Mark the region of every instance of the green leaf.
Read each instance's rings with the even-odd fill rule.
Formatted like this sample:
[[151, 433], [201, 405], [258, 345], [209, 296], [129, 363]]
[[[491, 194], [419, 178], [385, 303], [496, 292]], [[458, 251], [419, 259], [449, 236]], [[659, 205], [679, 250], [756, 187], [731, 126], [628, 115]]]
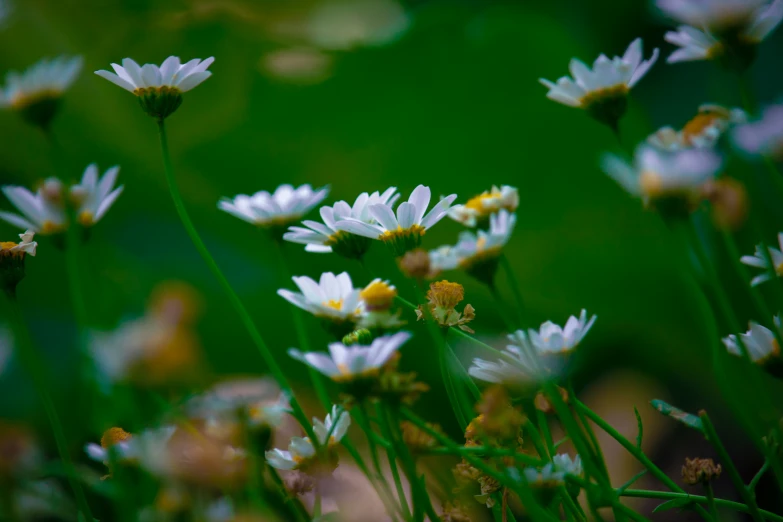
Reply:
[[637, 408], [634, 405], [634, 412], [636, 417], [638, 430], [636, 441], [636, 445], [639, 450], [643, 449], [642, 448], [643, 429], [643, 425], [641, 417]]
[[676, 407], [669, 404], [664, 401], [655, 399], [651, 401], [651, 405], [657, 410], [664, 415], [670, 417], [679, 422], [704, 434], [704, 429], [701, 419], [697, 416], [683, 411]]
[[687, 509], [690, 505], [694, 504], [692, 500], [688, 498], [676, 498], [665, 502], [659, 505], [653, 509], [653, 513], [655, 513], [677, 508], [681, 510]]
[[648, 469], [645, 468], [638, 473], [632, 477], [619, 488], [618, 487], [617, 494], [620, 497], [624, 491], [628, 488], [640, 478], [648, 472]]

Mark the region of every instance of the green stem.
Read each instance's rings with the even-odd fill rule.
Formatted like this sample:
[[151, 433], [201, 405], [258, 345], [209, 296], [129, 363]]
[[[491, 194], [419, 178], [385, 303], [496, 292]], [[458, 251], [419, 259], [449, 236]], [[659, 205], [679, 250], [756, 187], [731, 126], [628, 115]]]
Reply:
[[518, 451], [509, 449], [501, 449], [489, 446], [458, 446], [456, 450], [448, 447], [434, 448], [422, 452], [428, 455], [454, 455], [458, 456], [471, 455], [475, 455], [487, 457], [511, 457], [520, 462], [528, 466], [538, 467], [543, 466], [545, 462], [539, 459]]
[[547, 460], [551, 461], [552, 453], [548, 453], [547, 448], [544, 443], [539, 431], [532, 420], [528, 419], [523, 427], [527, 433], [535, 449], [541, 459]]
[[317, 484], [314, 489], [315, 497], [314, 501], [313, 514], [313, 519], [318, 519], [321, 515], [321, 494], [320, 489]]
[[505, 272], [516, 303], [520, 323], [523, 327], [526, 326], [527, 309], [516, 276], [506, 255], [502, 254], [500, 258], [500, 262]]
[[[613, 438], [645, 467], [649, 470], [651, 474], [672, 491], [679, 493], [685, 494], [685, 491], [664, 472], [659, 468], [643, 453], [641, 449], [618, 432], [609, 424], [575, 397], [571, 398], [576, 409], [580, 411], [600, 428]], [[701, 507], [696, 508], [704, 518], [710, 519], [709, 513]]]
[[560, 492], [560, 496], [565, 512], [571, 514], [572, 518], [579, 522], [586, 522], [586, 516], [580, 505], [578, 505], [567, 491], [565, 487], [561, 487]]
[[762, 466], [750, 482], [747, 487], [748, 491], [753, 492], [755, 495], [755, 490], [759, 482], [763, 476], [768, 470], [770, 466], [769, 460], [765, 460]]
[[43, 405], [51, 427], [59, 455], [67, 472], [69, 484], [74, 494], [79, 510], [87, 521], [94, 520], [85, 494], [78, 479], [78, 473], [69, 453], [65, 435], [62, 425], [49, 392], [47, 383], [51, 382], [47, 375], [44, 363], [35, 349], [18, 302], [12, 300], [10, 306], [13, 317], [11, 321], [17, 353], [29, 372]]
[[[397, 464], [397, 455], [393, 444], [386, 448], [388, 462], [392, 473], [404, 520], [411, 520], [411, 512], [400, 476]], [[379, 425], [385, 439], [394, 441], [393, 436], [387, 423], [383, 421], [383, 411], [380, 403], [376, 402], [375, 407], [377, 416], [380, 420]]]
[[[377, 442], [370, 421], [369, 414], [364, 402], [360, 402], [358, 408], [354, 411], [353, 416], [366, 436], [370, 453], [372, 463], [375, 470], [375, 479], [373, 483], [378, 482], [380, 489], [378, 491], [382, 498], [393, 499], [386, 506], [389, 515], [392, 516], [395, 512], [404, 515], [401, 508], [397, 503], [393, 502], [394, 496], [384, 474], [378, 455]], [[385, 441], [384, 447], [389, 448], [393, 444], [389, 441]]]
[[316, 441], [312, 428], [300, 405], [294, 396], [291, 387], [255, 325], [249, 313], [204, 244], [189, 216], [174, 176], [168, 145], [164, 121], [158, 119], [158, 125], [160, 142], [165, 174], [174, 205], [185, 229], [196, 249], [225, 292], [236, 312], [273, 376], [283, 391], [288, 393], [294, 415], [305, 430], [312, 441]]
[[556, 451], [554, 447], [554, 443], [549, 427], [548, 420], [545, 413], [539, 410], [536, 410], [536, 414], [539, 427], [546, 445], [547, 452], [550, 460], [556, 455]]
[[710, 481], [707, 481], [704, 485], [707, 501], [707, 505], [709, 510], [712, 515], [715, 522], [719, 522], [720, 519], [715, 502], [714, 492]]
[[[683, 492], [669, 492], [646, 490], [629, 490], [618, 492], [621, 496], [628, 497], [639, 498], [662, 499], [666, 500], [677, 499], [687, 499], [700, 504], [706, 504], [708, 499], [704, 496], [694, 495]], [[716, 506], [726, 507], [744, 513], [750, 513], [750, 508], [744, 504], [737, 502], [721, 499], [715, 499]], [[767, 511], [760, 509], [758, 511], [765, 519], [777, 522], [783, 522], [783, 516]]]
[[763, 520], [753, 495], [747, 489], [743, 481], [730, 456], [720, 440], [714, 427], [708, 415], [705, 411], [701, 411], [698, 416], [701, 418], [707, 440], [711, 443], [716, 451], [721, 462], [728, 474], [744, 503], [748, 506], [750, 515], [756, 522], [760, 522]]

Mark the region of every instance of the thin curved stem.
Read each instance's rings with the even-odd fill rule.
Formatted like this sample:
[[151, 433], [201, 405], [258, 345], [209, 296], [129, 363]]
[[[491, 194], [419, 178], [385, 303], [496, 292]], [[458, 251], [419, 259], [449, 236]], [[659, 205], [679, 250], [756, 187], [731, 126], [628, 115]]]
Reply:
[[165, 174], [174, 205], [185, 229], [196, 249], [225, 292], [236, 312], [273, 376], [283, 390], [288, 393], [293, 413], [307, 433], [311, 440], [317, 440], [312, 431], [312, 427], [298, 402], [294, 396], [290, 385], [255, 325], [249, 313], [208, 250], [192, 222], [186, 208], [174, 175], [168, 146], [164, 120], [158, 120], [159, 135]]
[[516, 303], [520, 324], [523, 327], [527, 326], [526, 322], [527, 316], [527, 311], [524, 298], [523, 298], [517, 278], [506, 255], [502, 254], [500, 258], [500, 262], [506, 274], [510, 287]]
[[[699, 504], [706, 504], [708, 500], [706, 496], [694, 495], [683, 492], [670, 492], [647, 490], [634, 490], [628, 489], [623, 491], [618, 491], [618, 495], [626, 497], [658, 499], [670, 500], [675, 499], [687, 499]], [[742, 503], [716, 498], [715, 501], [716, 506], [721, 506], [745, 513], [750, 513], [749, 507]], [[761, 509], [758, 511], [764, 519], [770, 520], [776, 522], [783, 522], [783, 516]]]

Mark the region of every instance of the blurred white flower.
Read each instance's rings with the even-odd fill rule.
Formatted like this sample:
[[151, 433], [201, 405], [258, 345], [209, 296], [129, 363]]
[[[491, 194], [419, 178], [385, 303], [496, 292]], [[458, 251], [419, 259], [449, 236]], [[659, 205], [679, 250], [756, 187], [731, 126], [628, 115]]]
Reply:
[[503, 210], [514, 212], [519, 204], [518, 188], [506, 185], [499, 187], [493, 185], [490, 190], [472, 198], [468, 202], [463, 205], [455, 205], [450, 208], [448, 213], [449, 217], [469, 227], [474, 227], [480, 222], [486, 221], [491, 215]]
[[61, 232], [66, 229], [67, 219], [64, 207], [63, 194], [63, 184], [55, 178], [48, 178], [34, 193], [23, 187], [11, 185], [2, 186], [2, 191], [13, 205], [21, 212], [22, 216], [7, 212], [0, 212], [0, 218], [14, 226], [32, 231], [39, 234], [46, 235]]
[[355, 320], [359, 311], [360, 298], [359, 294], [361, 289], [354, 288], [348, 272], [337, 275], [330, 272], [322, 273], [319, 283], [306, 276], [292, 278], [294, 282], [299, 288], [302, 293], [296, 293], [286, 289], [279, 289], [277, 293], [292, 304], [319, 317], [338, 322]]
[[[268, 464], [274, 468], [283, 470], [304, 469], [313, 464], [317, 456], [316, 448], [308, 437], [293, 437], [289, 444], [288, 450], [281, 450], [276, 448], [265, 453]], [[318, 442], [318, 446], [330, 450], [336, 446], [346, 434], [351, 422], [349, 413], [335, 404], [323, 422], [313, 417], [313, 430]]]
[[641, 39], [637, 38], [630, 44], [623, 57], [615, 57], [611, 60], [602, 54], [595, 60], [592, 69], [576, 58], [572, 59], [569, 66], [572, 78], [567, 76], [562, 77], [555, 83], [545, 79], [538, 80], [549, 89], [546, 97], [565, 105], [586, 110], [595, 119], [615, 129], [621, 116], [625, 113], [628, 93], [649, 70], [658, 58], [659, 50], [655, 48], [649, 60], [643, 60]]
[[334, 381], [343, 383], [377, 376], [381, 369], [405, 342], [410, 339], [411, 334], [407, 332], [399, 332], [392, 335], [378, 337], [373, 340], [370, 346], [346, 346], [340, 342], [329, 343], [329, 355], [318, 352], [303, 353], [295, 349], [289, 350], [289, 354], [294, 358], [306, 364]]
[[776, 159], [783, 158], [783, 104], [769, 105], [764, 109], [759, 120], [739, 126], [733, 132], [732, 137], [736, 146], [747, 154], [769, 156]]
[[377, 46], [389, 43], [400, 37], [407, 29], [410, 23], [409, 18], [403, 7], [396, 0], [332, 0], [319, 2], [310, 12], [304, 30], [306, 36], [313, 45], [329, 50], [350, 50], [362, 46]]
[[563, 328], [551, 321], [547, 321], [541, 325], [538, 331], [533, 329], [528, 329], [528, 335], [530, 342], [540, 355], [567, 353], [574, 350], [588, 332], [596, 320], [595, 314], [588, 319], [586, 310], [582, 309], [578, 318], [575, 316], [570, 316]]
[[680, 132], [670, 127], [663, 127], [647, 138], [647, 143], [665, 151], [674, 152], [687, 148], [707, 148], [714, 147], [722, 136], [730, 127], [747, 122], [747, 114], [742, 109], [736, 108], [730, 109], [720, 105], [712, 104], [702, 104], [698, 109], [696, 116], [686, 123]]
[[91, 226], [97, 223], [114, 203], [124, 189], [124, 185], [114, 188], [119, 171], [119, 166], [110, 167], [100, 178], [98, 166], [94, 163], [88, 166], [85, 170], [80, 184], [75, 185], [70, 188], [70, 195], [77, 207], [76, 215], [79, 223], [85, 226]]
[[580, 456], [578, 455], [572, 460], [570, 456], [566, 454], [559, 454], [553, 457], [553, 461], [547, 464], [539, 470], [531, 467], [525, 468], [523, 472], [528, 483], [532, 487], [540, 488], [544, 487], [548, 488], [552, 488], [560, 486], [564, 484], [566, 475], [581, 476], [583, 471]]
[[766, 0], [657, 0], [657, 4], [660, 10], [675, 21], [703, 29], [705, 33], [720, 34], [737, 32], [741, 38], [753, 43], [757, 43], [764, 39], [780, 22], [783, 17], [783, 2], [779, 0], [770, 1]]
[[241, 412], [245, 415], [252, 427], [277, 427], [282, 423], [284, 416], [289, 410], [289, 404], [288, 397], [282, 392], [274, 380], [267, 378], [235, 378], [224, 380], [213, 385], [210, 389], [188, 401], [186, 408], [191, 416], [214, 422], [236, 420], [237, 414]]
[[13, 13], [13, 6], [10, 0], [0, 0], [0, 29], [5, 28], [8, 21]]
[[666, 33], [664, 37], [666, 41], [681, 48], [673, 52], [667, 59], [668, 63], [703, 60], [709, 60], [719, 56], [723, 53], [724, 49], [723, 44], [716, 38], [709, 33], [687, 25], [682, 25], [677, 27], [677, 31], [670, 31]]
[[19, 234], [20, 239], [20, 243], [8, 242], [0, 242], [0, 257], [5, 254], [18, 254], [23, 253], [27, 255], [35, 256], [37, 251], [37, 242], [33, 241], [34, 237], [34, 233], [28, 229], [25, 233]]
[[773, 265], [774, 266], [770, 267], [767, 258], [764, 254], [762, 245], [757, 245], [754, 254], [742, 256], [740, 260], [743, 264], [763, 269], [763, 273], [755, 277], [751, 281], [751, 285], [756, 286], [772, 278], [769, 272], [770, 268], [779, 276], [783, 275], [783, 232], [778, 234], [778, 242], [780, 249], [767, 247], [768, 253]]
[[339, 220], [334, 224], [337, 229], [373, 239], [381, 240], [389, 246], [395, 256], [400, 256], [410, 250], [419, 246], [421, 242], [421, 236], [430, 228], [446, 216], [450, 205], [456, 198], [456, 193], [442, 199], [427, 213], [431, 197], [430, 188], [419, 184], [410, 195], [408, 201], [400, 204], [397, 208], [396, 217], [392, 207], [392, 203], [381, 203], [369, 205], [369, 213], [378, 223], [369, 223], [350, 216]]
[[56, 111], [58, 102], [63, 93], [72, 85], [82, 68], [83, 60], [82, 56], [70, 57], [61, 56], [53, 59], [43, 59], [21, 73], [12, 70], [6, 74], [5, 84], [0, 90], [0, 107], [7, 108], [20, 112], [25, 119], [32, 123], [47, 128]]
[[295, 47], [275, 50], [264, 54], [261, 59], [260, 68], [265, 74], [279, 80], [297, 84], [310, 85], [322, 82], [331, 75], [334, 61], [333, 57], [316, 49], [304, 47]]
[[509, 345], [502, 352], [506, 358], [500, 358], [495, 362], [486, 360], [479, 358], [474, 358], [472, 364], [468, 370], [469, 375], [482, 381], [506, 385], [512, 385], [527, 382], [534, 374], [534, 365], [529, 356], [525, 353], [517, 346]]
[[647, 203], [653, 199], [670, 196], [692, 197], [706, 181], [713, 179], [722, 164], [722, 160], [712, 149], [689, 149], [671, 152], [660, 150], [650, 146], [642, 145], [636, 148], [633, 165], [613, 154], [606, 154], [602, 159], [602, 169], [623, 188], [632, 195], [641, 198]]
[[274, 192], [260, 191], [251, 196], [245, 195], [238, 195], [232, 199], [224, 198], [219, 201], [218, 208], [249, 223], [262, 227], [283, 227], [305, 215], [326, 198], [329, 192], [329, 187], [325, 187], [315, 190], [308, 184], [303, 185], [295, 188], [287, 184], [279, 186]]
[[334, 205], [321, 207], [320, 212], [323, 223], [307, 220], [302, 223], [308, 228], [293, 226], [282, 236], [285, 240], [306, 245], [305, 250], [311, 252], [327, 253], [334, 252], [344, 257], [351, 258], [361, 258], [366, 252], [370, 245], [370, 238], [337, 229], [336, 223], [342, 219], [353, 218], [367, 224], [375, 224], [376, 220], [369, 211], [370, 206], [378, 204], [393, 205], [399, 197], [396, 187], [391, 187], [382, 193], [377, 191], [370, 194], [366, 192], [359, 195], [351, 207], [346, 201], [338, 201]]
[[[764, 364], [774, 358], [776, 359], [780, 357], [780, 347], [773, 332], [769, 329], [755, 322], [751, 321], [749, 330], [745, 333], [740, 334], [742, 342], [747, 349], [752, 361], [758, 364]], [[736, 335], [732, 334], [722, 340], [729, 353], [742, 357], [744, 352], [740, 346]], [[773, 320], [776, 329], [781, 332], [781, 318], [777, 315]]]

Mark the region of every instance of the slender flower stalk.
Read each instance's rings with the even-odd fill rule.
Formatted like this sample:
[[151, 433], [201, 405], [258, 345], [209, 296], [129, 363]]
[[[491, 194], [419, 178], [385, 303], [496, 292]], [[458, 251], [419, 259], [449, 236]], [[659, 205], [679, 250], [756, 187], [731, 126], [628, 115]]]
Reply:
[[292, 408], [295, 416], [302, 426], [307, 430], [309, 436], [312, 429], [301, 407], [292, 392], [291, 387], [255, 325], [250, 315], [238, 296], [213, 258], [194, 226], [187, 211], [174, 175], [169, 151], [165, 126], [163, 118], [157, 120], [165, 174], [173, 201], [176, 209], [186, 231], [197, 250], [227, 295], [230, 301], [273, 376], [283, 391], [289, 393]]

